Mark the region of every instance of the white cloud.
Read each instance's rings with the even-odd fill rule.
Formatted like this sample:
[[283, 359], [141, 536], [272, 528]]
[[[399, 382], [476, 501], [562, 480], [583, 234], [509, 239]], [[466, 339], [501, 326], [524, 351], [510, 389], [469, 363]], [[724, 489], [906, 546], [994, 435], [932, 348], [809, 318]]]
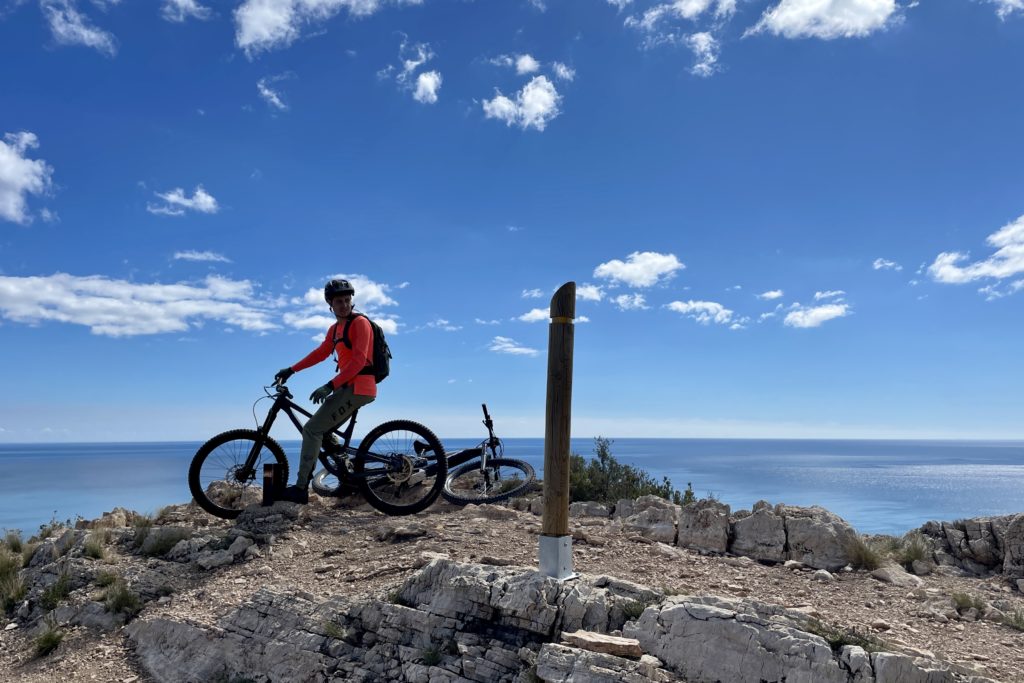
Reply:
[[290, 327], [298, 329], [305, 329], [324, 330], [328, 328], [336, 322], [336, 317], [320, 314], [305, 314], [289, 312], [282, 316], [283, 321]]
[[1013, 13], [1019, 11], [1024, 12], [1024, 0], [989, 0], [990, 3], [997, 5], [997, 15], [1004, 20]]
[[580, 323], [587, 323], [591, 321], [591, 320], [588, 316], [584, 316], [582, 315], [575, 318], [575, 322]]
[[632, 252], [625, 262], [615, 259], [597, 266], [593, 272], [593, 276], [636, 287], [648, 287], [673, 277], [676, 271], [685, 268], [684, 264], [679, 261], [674, 254], [663, 254], [656, 252]]
[[475, 318], [474, 321], [476, 324], [483, 325], [497, 325], [501, 324], [501, 320], [486, 320], [478, 318]]
[[517, 320], [525, 322], [534, 322], [545, 321], [549, 319], [550, 314], [548, 309], [540, 308], [535, 308], [530, 311], [516, 318]]
[[208, 20], [212, 15], [212, 9], [201, 5], [195, 0], [164, 0], [160, 15], [167, 21], [178, 23], [182, 23], [189, 18], [194, 18], [200, 20]]
[[438, 318], [433, 321], [426, 324], [428, 328], [440, 329], [444, 331], [451, 332], [457, 331], [462, 329], [462, 327], [454, 325], [447, 319]]
[[7, 133], [0, 142], [0, 218], [17, 223], [24, 224], [31, 222], [32, 218], [27, 209], [27, 194], [43, 195], [50, 189], [53, 170], [45, 161], [29, 159], [25, 156], [28, 150], [38, 147], [38, 140], [35, 134], [25, 131], [17, 133]]
[[215, 198], [205, 191], [202, 185], [197, 185], [191, 198], [187, 197], [181, 188], [176, 188], [166, 193], [154, 193], [166, 203], [162, 205], [154, 204], [147, 204], [147, 210], [151, 213], [160, 215], [177, 216], [183, 215], [187, 209], [208, 214], [218, 213], [219, 207]]
[[611, 299], [620, 310], [645, 310], [649, 308], [646, 304], [644, 295], [637, 293], [635, 294], [624, 294], [616, 296]]
[[543, 298], [544, 292], [537, 288], [526, 290], [525, 288], [522, 292], [522, 298]]
[[585, 284], [576, 288], [576, 295], [577, 299], [582, 299], [592, 301], [601, 301], [604, 295], [603, 291], [600, 286]]
[[257, 297], [252, 283], [210, 276], [201, 283], [142, 284], [98, 276], [77, 277], [62, 272], [50, 276], [14, 277], [0, 276], [0, 316], [11, 321], [33, 325], [53, 321], [88, 326], [93, 334], [115, 337], [180, 332], [202, 325], [204, 321], [214, 320], [250, 331], [263, 332], [279, 327], [271, 321], [272, 306]]
[[899, 16], [895, 0], [781, 0], [779, 4], [765, 11], [758, 23], [747, 31], [745, 35], [755, 34], [764, 31], [790, 38], [813, 37], [823, 39], [862, 37], [887, 27]]
[[784, 294], [783, 290], [779, 289], [767, 291], [757, 295], [756, 294], [757, 298], [764, 300], [773, 300], [781, 298]]
[[818, 327], [826, 321], [848, 315], [850, 307], [844, 303], [834, 303], [813, 307], [807, 307], [799, 306], [787, 314], [784, 320], [785, 325], [798, 328], [809, 328]]
[[984, 278], [991, 278], [999, 280], [1024, 273], [1024, 216], [1020, 216], [1015, 221], [1004, 226], [986, 238], [986, 242], [997, 250], [987, 258], [962, 266], [958, 264], [968, 258], [968, 254], [957, 252], [941, 252], [928, 268], [928, 272], [936, 282], [960, 284]]
[[[698, 61], [692, 72], [702, 76], [717, 61], [718, 43], [708, 34], [690, 34], [672, 22], [684, 21], [689, 23], [696, 22], [715, 5], [714, 18], [720, 21], [729, 17], [735, 12], [736, 0], [674, 0], [673, 2], [658, 4], [647, 9], [639, 16], [626, 17], [624, 24], [645, 34], [643, 45], [646, 49], [666, 44], [685, 44], [697, 53]], [[701, 64], [705, 64], [704, 69], [700, 69]]]
[[689, 35], [686, 39], [686, 44], [693, 52], [695, 56], [695, 62], [690, 71], [691, 74], [702, 77], [709, 77], [719, 70], [718, 61], [718, 55], [720, 47], [718, 42], [709, 32], [700, 32]]
[[428, 43], [415, 43], [410, 45], [407, 39], [403, 38], [399, 48], [399, 56], [402, 64], [401, 71], [396, 79], [399, 83], [407, 84], [417, 69], [435, 56]]
[[874, 270], [888, 270], [901, 271], [903, 266], [893, 261], [882, 258], [876, 258], [872, 265]]
[[48, 23], [53, 36], [57, 43], [63, 45], [81, 45], [93, 48], [109, 56], [113, 56], [117, 53], [116, 41], [113, 35], [95, 26], [91, 25], [86, 17], [78, 11], [75, 0], [40, 0], [40, 6]]
[[503, 353], [515, 355], [522, 355], [535, 356], [538, 354], [538, 350], [524, 346], [513, 339], [501, 336], [495, 336], [489, 346], [489, 350], [499, 353]]
[[667, 304], [667, 308], [691, 318], [702, 324], [706, 325], [712, 322], [719, 324], [728, 324], [733, 322], [734, 311], [726, 308], [721, 304], [716, 302], [690, 300], [685, 302], [675, 301]]
[[517, 74], [522, 75], [537, 72], [540, 68], [540, 63], [529, 54], [523, 54], [516, 57], [515, 64]]
[[819, 291], [815, 292], [814, 296], [814, 300], [817, 301], [830, 298], [837, 298], [841, 297], [845, 295], [845, 291], [841, 290], [831, 290], [827, 291]]
[[201, 262], [218, 262], [231, 263], [231, 260], [220, 254], [209, 251], [202, 251], [189, 250], [176, 252], [173, 256], [174, 260], [183, 260]]
[[261, 98], [270, 106], [279, 111], [287, 111], [290, 107], [282, 100], [280, 92], [271, 87], [271, 85], [282, 80], [286, 80], [291, 77], [291, 73], [286, 73], [278, 75], [262, 78], [258, 81], [257, 86], [258, 92]]
[[417, 76], [417, 85], [413, 96], [418, 102], [432, 104], [437, 102], [438, 98], [437, 92], [441, 86], [442, 82], [442, 77], [439, 71], [430, 71], [421, 73]]
[[[352, 16], [360, 17], [372, 14], [385, 4], [385, 0], [245, 0], [234, 12], [236, 29], [235, 36], [236, 45], [251, 58], [260, 52], [288, 46], [299, 38], [303, 26], [325, 22], [346, 8]], [[419, 0], [398, 0], [390, 4], [420, 4]]]
[[[325, 283], [332, 279], [344, 279], [349, 281], [355, 290], [353, 301], [356, 306], [365, 308], [369, 311], [374, 311], [380, 307], [387, 306], [395, 306], [399, 303], [389, 295], [390, 285], [376, 282], [366, 276], [359, 274], [333, 274], [324, 279]], [[306, 303], [319, 308], [325, 306], [323, 291], [322, 285], [308, 289], [303, 298]]]
[[620, 12], [622, 10], [634, 1], [632, 0], [607, 0], [608, 4], [615, 6]]
[[561, 80], [568, 81], [573, 81], [576, 73], [574, 69], [560, 62], [552, 62], [552, 69], [555, 76]]
[[498, 91], [496, 96], [491, 100], [484, 100], [482, 104], [486, 118], [495, 118], [503, 121], [510, 126], [514, 124], [525, 130], [531, 128], [542, 132], [549, 122], [560, 114], [559, 106], [561, 97], [552, 83], [544, 75], [535, 77], [518, 92], [513, 100], [503, 95]]

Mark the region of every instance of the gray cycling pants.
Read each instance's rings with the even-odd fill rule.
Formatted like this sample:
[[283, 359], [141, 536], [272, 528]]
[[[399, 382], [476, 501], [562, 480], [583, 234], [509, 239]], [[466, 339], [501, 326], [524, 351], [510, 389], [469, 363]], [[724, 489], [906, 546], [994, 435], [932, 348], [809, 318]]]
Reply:
[[347, 385], [332, 393], [304, 425], [299, 467], [296, 483], [301, 488], [307, 488], [309, 483], [325, 434], [342, 424], [359, 408], [372, 402], [375, 397], [355, 394], [351, 385]]

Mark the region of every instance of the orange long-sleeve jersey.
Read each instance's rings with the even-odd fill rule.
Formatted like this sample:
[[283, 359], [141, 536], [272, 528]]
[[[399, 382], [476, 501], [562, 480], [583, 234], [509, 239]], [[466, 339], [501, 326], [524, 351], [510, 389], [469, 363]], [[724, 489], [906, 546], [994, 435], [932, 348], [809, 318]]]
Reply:
[[342, 341], [341, 334], [344, 328], [344, 322], [335, 323], [328, 329], [324, 341], [304, 358], [292, 366], [292, 370], [297, 372], [319, 363], [331, 356], [336, 351], [338, 355], [338, 373], [330, 382], [337, 389], [352, 382], [354, 394], [375, 397], [377, 393], [375, 380], [372, 374], [359, 374], [360, 370], [373, 361], [373, 332], [368, 319], [360, 315], [352, 320], [349, 327], [349, 338], [352, 346], [350, 350]]

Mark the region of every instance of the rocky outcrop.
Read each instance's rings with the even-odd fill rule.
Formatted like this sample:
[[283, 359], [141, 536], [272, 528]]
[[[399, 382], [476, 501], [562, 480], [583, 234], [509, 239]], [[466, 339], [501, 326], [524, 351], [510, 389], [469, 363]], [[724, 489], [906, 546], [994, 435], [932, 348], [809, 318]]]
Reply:
[[985, 517], [949, 522], [930, 521], [920, 528], [920, 532], [930, 540], [934, 547], [933, 558], [938, 565], [957, 567], [973, 575], [982, 576], [1000, 572], [1011, 578], [1024, 578], [1024, 514], [993, 517]]
[[635, 533], [649, 540], [671, 544], [675, 543], [676, 535], [676, 523], [679, 507], [660, 497], [650, 495], [641, 497], [632, 502], [632, 515], [622, 518], [623, 530], [629, 533]]
[[780, 563], [785, 559], [784, 555], [786, 540], [784, 519], [775, 513], [768, 501], [759, 501], [754, 504], [751, 515], [737, 519], [731, 526], [732, 537], [729, 549], [734, 554], [751, 558], [760, 561]]
[[704, 499], [681, 507], [679, 511], [677, 545], [705, 552], [724, 554], [728, 550], [730, 506], [712, 499]]
[[[307, 594], [262, 589], [212, 628], [164, 619], [138, 620], [125, 628], [140, 661], [153, 680], [170, 683], [251, 677], [271, 681], [417, 681], [668, 681], [713, 682], [810, 681], [830, 683], [960, 682], [969, 679], [944, 663], [885, 653], [868, 654], [857, 646], [846, 646], [834, 653], [824, 639], [808, 631], [805, 614], [756, 601], [727, 598], [663, 595], [648, 588], [603, 577], [584, 577], [564, 584], [522, 568], [498, 568], [437, 559], [416, 573], [388, 600], [350, 601], [337, 598], [318, 603]], [[621, 638], [599, 636], [621, 628]], [[563, 632], [572, 644], [556, 644]], [[618, 648], [613, 652], [595, 652], [606, 646]]]
[[818, 569], [834, 570], [842, 568], [850, 562], [849, 548], [858, 539], [855, 530], [844, 520], [824, 508], [817, 506], [806, 508], [790, 506], [778, 506], [775, 511], [784, 519], [786, 538], [786, 558], [799, 561], [808, 566]]

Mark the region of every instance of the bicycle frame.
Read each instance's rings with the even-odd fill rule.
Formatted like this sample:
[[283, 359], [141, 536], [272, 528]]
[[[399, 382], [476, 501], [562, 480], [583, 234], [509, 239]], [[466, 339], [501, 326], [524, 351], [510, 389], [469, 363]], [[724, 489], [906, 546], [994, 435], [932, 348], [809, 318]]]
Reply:
[[[285, 385], [274, 385], [278, 392], [273, 396], [274, 401], [262, 425], [257, 431], [261, 438], [256, 440], [244, 466], [243, 473], [251, 474], [264, 443], [263, 439], [269, 437], [270, 431], [279, 413], [284, 412], [298, 431], [302, 434], [303, 424], [295, 414], [299, 413], [309, 419], [313, 414], [291, 400], [293, 396]], [[358, 409], [346, 420], [347, 426], [343, 432], [333, 428], [330, 433], [342, 437], [343, 441], [337, 450], [333, 449], [329, 453], [322, 449], [318, 457], [324, 466], [342, 472], [341, 476], [351, 478], [365, 478], [378, 475], [376, 473], [366, 472], [358, 474], [350, 472], [345, 467], [338, 468], [326, 461], [329, 455], [356, 455], [358, 450], [350, 445], [356, 422]], [[369, 459], [387, 462], [387, 458], [378, 458], [370, 454]]]

